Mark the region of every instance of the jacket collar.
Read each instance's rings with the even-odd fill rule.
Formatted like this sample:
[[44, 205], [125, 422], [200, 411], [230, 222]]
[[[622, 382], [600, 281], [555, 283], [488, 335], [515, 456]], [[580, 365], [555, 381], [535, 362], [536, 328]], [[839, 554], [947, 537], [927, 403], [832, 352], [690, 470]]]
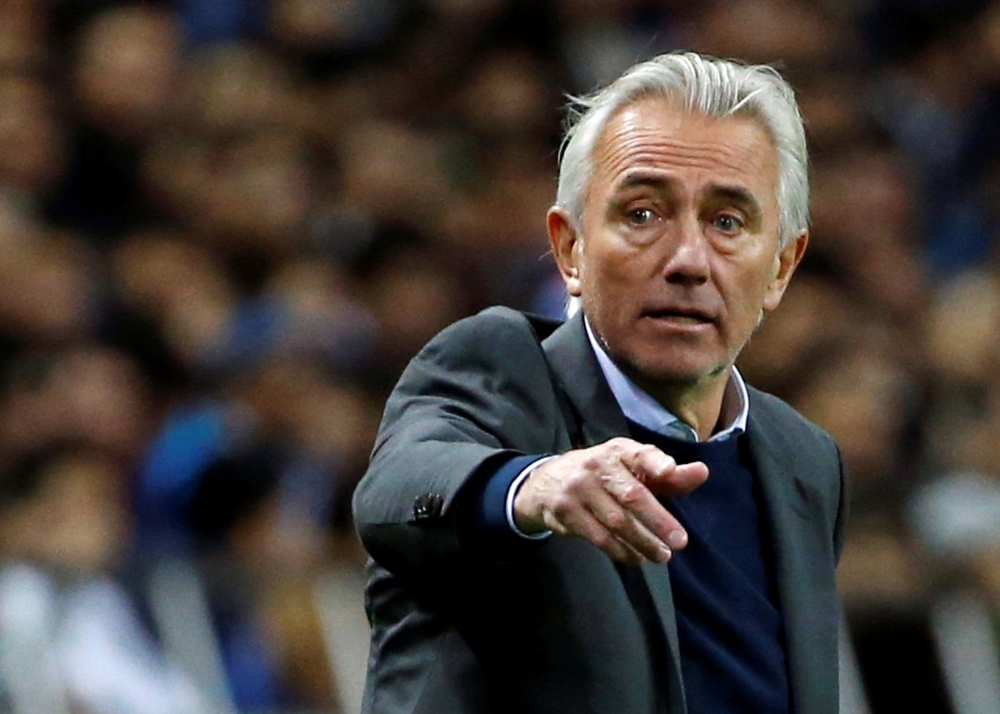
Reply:
[[542, 343], [555, 377], [570, 402], [577, 420], [577, 434], [570, 433], [575, 446], [586, 444], [598, 444], [618, 436], [628, 435], [629, 431], [625, 417], [608, 385], [595, 356], [589, 344], [582, 312], [578, 311]]

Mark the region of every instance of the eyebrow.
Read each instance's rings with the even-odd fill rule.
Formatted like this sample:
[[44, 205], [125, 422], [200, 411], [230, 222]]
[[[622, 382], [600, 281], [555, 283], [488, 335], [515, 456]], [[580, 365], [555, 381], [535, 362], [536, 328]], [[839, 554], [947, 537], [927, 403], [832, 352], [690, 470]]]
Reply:
[[[738, 185], [710, 184], [707, 191], [708, 198], [715, 201], [722, 200], [727, 203], [731, 203], [746, 212], [748, 219], [753, 223], [758, 223], [763, 218], [763, 210], [757, 198], [747, 189]], [[659, 190], [665, 189], [677, 183], [672, 177], [651, 174], [643, 172], [634, 172], [625, 176], [615, 189], [619, 191], [637, 187], [648, 187]]]
[[673, 178], [665, 176], [656, 175], [640, 172], [631, 172], [624, 177], [620, 184], [616, 187], [618, 190], [631, 188], [639, 186], [647, 186], [655, 188], [661, 188], [669, 186], [677, 182]]

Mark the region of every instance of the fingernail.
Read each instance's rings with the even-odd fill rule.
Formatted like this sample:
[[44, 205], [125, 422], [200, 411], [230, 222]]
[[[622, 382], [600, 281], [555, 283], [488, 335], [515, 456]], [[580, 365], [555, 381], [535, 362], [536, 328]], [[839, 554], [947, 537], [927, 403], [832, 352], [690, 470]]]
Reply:
[[659, 556], [658, 561], [662, 563], [668, 562], [672, 556], [672, 552], [671, 549], [665, 546], [661, 546], [659, 549]]
[[688, 542], [688, 537], [686, 531], [677, 529], [670, 532], [667, 537], [667, 543], [672, 548], [679, 549], [685, 547]]

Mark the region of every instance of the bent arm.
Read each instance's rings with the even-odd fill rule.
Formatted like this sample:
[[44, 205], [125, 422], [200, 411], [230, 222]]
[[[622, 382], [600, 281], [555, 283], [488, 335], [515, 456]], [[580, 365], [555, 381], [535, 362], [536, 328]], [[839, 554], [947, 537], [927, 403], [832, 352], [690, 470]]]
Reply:
[[551, 453], [558, 444], [561, 419], [542, 351], [526, 318], [510, 310], [492, 309], [453, 325], [429, 343], [408, 366], [388, 401], [368, 471], [360, 483], [354, 497], [354, 518], [364, 546], [377, 562], [396, 573], [453, 567], [468, 553], [459, 540], [455, 508], [470, 485], [493, 474], [513, 458], [527, 454]]

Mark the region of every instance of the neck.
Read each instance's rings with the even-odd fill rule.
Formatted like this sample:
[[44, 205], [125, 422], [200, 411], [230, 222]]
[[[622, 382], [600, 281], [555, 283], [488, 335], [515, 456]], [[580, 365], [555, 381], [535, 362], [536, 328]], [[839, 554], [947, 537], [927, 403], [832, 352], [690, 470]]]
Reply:
[[723, 406], [731, 376], [731, 368], [724, 368], [695, 383], [666, 383], [648, 380], [639, 375], [626, 373], [638, 387], [645, 391], [667, 410], [691, 427], [702, 441], [706, 440], [713, 434], [723, 412]]

